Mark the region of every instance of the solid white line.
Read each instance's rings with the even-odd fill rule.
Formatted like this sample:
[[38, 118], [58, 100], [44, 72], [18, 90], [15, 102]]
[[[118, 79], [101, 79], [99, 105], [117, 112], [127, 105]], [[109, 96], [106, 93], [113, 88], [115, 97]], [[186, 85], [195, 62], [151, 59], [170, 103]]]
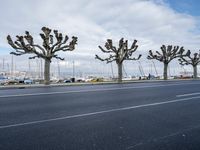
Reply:
[[95, 89], [86, 90], [72, 91], [68, 91], [56, 92], [40, 93], [36, 93], [24, 94], [8, 95], [4, 95], [0, 96], [0, 98], [4, 98], [17, 97], [32, 96], [48, 95], [61, 94], [77, 93], [91, 92], [106, 91], [120, 90], [133, 89], [147, 88], [162, 87], [170, 86], [183, 85], [197, 84], [199, 83], [189, 83], [185, 84], [176, 84], [160, 85], [149, 85], [145, 86], [129, 87], [123, 87], [111, 88]]
[[197, 93], [191, 93], [179, 95], [176, 95], [176, 97], [183, 97], [196, 95], [200, 95], [200, 92], [195, 92]]
[[107, 110], [94, 112], [82, 114], [80, 114], [68, 116], [55, 118], [42, 120], [27, 122], [15, 124], [6, 125], [0, 126], [0, 129], [2, 129], [14, 127], [23, 126], [27, 125], [38, 124], [42, 123], [55, 121], [69, 119], [83, 117], [95, 115], [107, 113], [114, 112], [129, 110], [133, 109], [146, 107], [160, 105], [168, 104], [173, 103], [185, 101], [188, 101], [192, 99], [196, 99], [200, 98], [200, 96], [196, 96], [198, 97], [194, 97], [179, 99], [169, 101], [153, 103], [140, 105], [133, 106], [127, 107], [118, 108], [114, 109]]

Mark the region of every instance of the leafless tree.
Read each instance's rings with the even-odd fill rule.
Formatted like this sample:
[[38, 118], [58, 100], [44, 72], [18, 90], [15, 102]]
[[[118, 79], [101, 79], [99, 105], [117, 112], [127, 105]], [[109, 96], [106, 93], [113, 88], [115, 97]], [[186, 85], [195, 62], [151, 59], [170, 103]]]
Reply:
[[100, 46], [99, 45], [100, 50], [104, 53], [108, 53], [110, 55], [106, 58], [102, 58], [97, 55], [96, 56], [95, 58], [100, 60], [103, 61], [107, 61], [105, 62], [110, 63], [114, 61], [115, 61], [118, 67], [118, 83], [121, 83], [122, 81], [123, 74], [122, 72], [122, 68], [124, 60], [138, 60], [143, 55], [140, 55], [136, 58], [132, 57], [132, 54], [137, 50], [138, 46], [137, 44], [136, 46], [137, 40], [134, 40], [134, 41], [129, 49], [128, 46], [128, 40], [123, 41], [125, 40], [122, 37], [119, 41], [119, 46], [118, 48], [114, 46], [113, 47], [113, 43], [111, 39], [107, 39], [107, 42], [105, 44], [105, 49]]
[[28, 31], [25, 31], [25, 35], [23, 36], [16, 35], [16, 40], [14, 42], [9, 34], [7, 37], [8, 43], [11, 47], [15, 49], [15, 52], [13, 52], [9, 53], [18, 56], [20, 56], [26, 54], [34, 54], [34, 56], [28, 58], [31, 59], [40, 58], [44, 59], [45, 63], [44, 70], [44, 83], [48, 85], [49, 83], [50, 85], [50, 65], [52, 58], [61, 59], [59, 60], [64, 60], [64, 58], [59, 57], [57, 54], [57, 52], [62, 51], [73, 51], [75, 48], [76, 43], [77, 45], [77, 37], [75, 37], [73, 36], [71, 41], [67, 44], [69, 38], [66, 34], [66, 36], [63, 36], [63, 34], [58, 32], [57, 30], [53, 30], [53, 35], [51, 29], [46, 27], [42, 27], [42, 29], [41, 29], [43, 33], [40, 34], [43, 44], [41, 45], [34, 43], [33, 37], [32, 37]]
[[168, 68], [168, 64], [174, 59], [178, 57], [182, 56], [183, 52], [184, 52], [184, 48], [183, 47], [168, 45], [169, 46], [162, 45], [161, 50], [161, 52], [157, 51], [156, 50], [155, 55], [152, 51], [152, 50], [149, 51], [149, 55], [148, 55], [147, 59], [155, 59], [161, 62], [163, 62], [164, 66], [164, 69], [163, 74], [164, 80], [167, 80], [168, 76], [167, 73]]
[[193, 78], [196, 79], [197, 79], [197, 66], [200, 62], [200, 52], [198, 53], [194, 53], [192, 58], [191, 53], [191, 52], [189, 49], [185, 55], [180, 57], [179, 62], [181, 65], [192, 65], [193, 67]]

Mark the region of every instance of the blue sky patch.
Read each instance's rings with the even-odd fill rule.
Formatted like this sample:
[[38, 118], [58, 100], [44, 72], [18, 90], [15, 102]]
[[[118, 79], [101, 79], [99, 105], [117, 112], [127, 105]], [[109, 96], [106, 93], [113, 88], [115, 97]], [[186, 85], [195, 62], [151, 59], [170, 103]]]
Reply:
[[178, 12], [183, 13], [184, 13], [194, 16], [200, 16], [200, 9], [199, 11], [200, 1], [198, 0], [165, 0], [165, 2], [169, 4], [169, 6]]

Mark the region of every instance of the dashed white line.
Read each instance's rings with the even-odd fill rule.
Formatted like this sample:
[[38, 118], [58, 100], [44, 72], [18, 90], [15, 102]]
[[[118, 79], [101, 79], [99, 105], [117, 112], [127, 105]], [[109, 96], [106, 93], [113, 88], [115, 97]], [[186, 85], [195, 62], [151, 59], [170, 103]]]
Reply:
[[152, 106], [162, 105], [167, 104], [180, 102], [184, 101], [188, 101], [192, 99], [199, 99], [200, 97], [200, 96], [196, 96], [198, 97], [193, 97], [178, 99], [167, 101], [154, 103], [139, 105], [127, 107], [118, 108], [107, 110], [100, 111], [88, 113], [82, 114], [73, 115], [69, 116], [55, 118], [42, 120], [28, 122], [13, 124], [8, 125], [4, 125], [0, 126], [0, 129], [10, 128], [13, 127], [17, 127], [21, 126], [37, 124], [49, 122], [63, 120], [75, 118], [90, 116], [95, 115], [108, 113], [113, 112], [123, 111], [128, 110], [139, 108], [147, 107]]
[[180, 95], [176, 95], [176, 97], [185, 97], [189, 96], [200, 95], [200, 92], [195, 92], [197, 93], [189, 93]]

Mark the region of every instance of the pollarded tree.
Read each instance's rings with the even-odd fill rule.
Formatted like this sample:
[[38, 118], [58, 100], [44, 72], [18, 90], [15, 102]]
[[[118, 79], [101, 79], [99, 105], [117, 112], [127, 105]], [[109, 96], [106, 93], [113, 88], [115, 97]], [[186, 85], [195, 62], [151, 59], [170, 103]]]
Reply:
[[122, 72], [122, 68], [124, 60], [138, 60], [143, 55], [139, 55], [138, 58], [136, 58], [132, 57], [132, 54], [137, 50], [138, 46], [137, 44], [136, 46], [137, 40], [134, 40], [134, 41], [129, 49], [128, 46], [128, 40], [123, 41], [125, 40], [122, 37], [119, 41], [119, 46], [118, 48], [114, 46], [113, 47], [113, 43], [111, 39], [107, 39], [107, 42], [105, 44], [105, 49], [100, 46], [99, 47], [102, 52], [107, 53], [110, 55], [106, 58], [102, 58], [97, 55], [96, 56], [95, 58], [100, 60], [103, 61], [107, 61], [105, 62], [110, 63], [114, 61], [115, 61], [118, 67], [118, 83], [121, 83], [122, 81], [122, 76], [123, 76]]
[[149, 52], [149, 56], [148, 54], [147, 59], [155, 59], [161, 62], [163, 62], [164, 66], [163, 77], [164, 75], [164, 80], [167, 80], [168, 77], [167, 72], [168, 68], [168, 64], [174, 59], [178, 57], [182, 56], [183, 52], [184, 52], [184, 48], [183, 47], [168, 45], [167, 47], [164, 45], [162, 45], [161, 50], [161, 52], [157, 51], [156, 52], [154, 55], [151, 49]]
[[61, 59], [59, 60], [64, 60], [64, 58], [59, 57], [57, 54], [57, 52], [62, 51], [73, 51], [75, 48], [76, 43], [77, 45], [77, 37], [75, 37], [73, 36], [71, 41], [68, 43], [69, 38], [66, 34], [66, 36], [63, 36], [63, 34], [58, 32], [57, 30], [53, 30], [53, 34], [52, 35], [52, 30], [46, 27], [42, 27], [42, 29], [40, 29], [44, 32], [40, 34], [40, 36], [42, 40], [42, 45], [41, 45], [34, 43], [33, 37], [32, 37], [28, 31], [26, 31], [24, 36], [16, 36], [16, 40], [14, 42], [9, 34], [7, 37], [8, 43], [11, 47], [15, 49], [15, 52], [11, 52], [10, 54], [16, 55], [18, 56], [26, 54], [34, 54], [34, 56], [28, 58], [31, 59], [40, 58], [44, 59], [45, 63], [44, 70], [44, 82], [46, 85], [50, 84], [50, 65], [52, 58]]
[[191, 53], [191, 52], [189, 49], [186, 54], [179, 59], [180, 64], [183, 65], [192, 65], [193, 67], [193, 78], [196, 79], [197, 79], [197, 66], [200, 62], [200, 53], [194, 53], [192, 58]]

